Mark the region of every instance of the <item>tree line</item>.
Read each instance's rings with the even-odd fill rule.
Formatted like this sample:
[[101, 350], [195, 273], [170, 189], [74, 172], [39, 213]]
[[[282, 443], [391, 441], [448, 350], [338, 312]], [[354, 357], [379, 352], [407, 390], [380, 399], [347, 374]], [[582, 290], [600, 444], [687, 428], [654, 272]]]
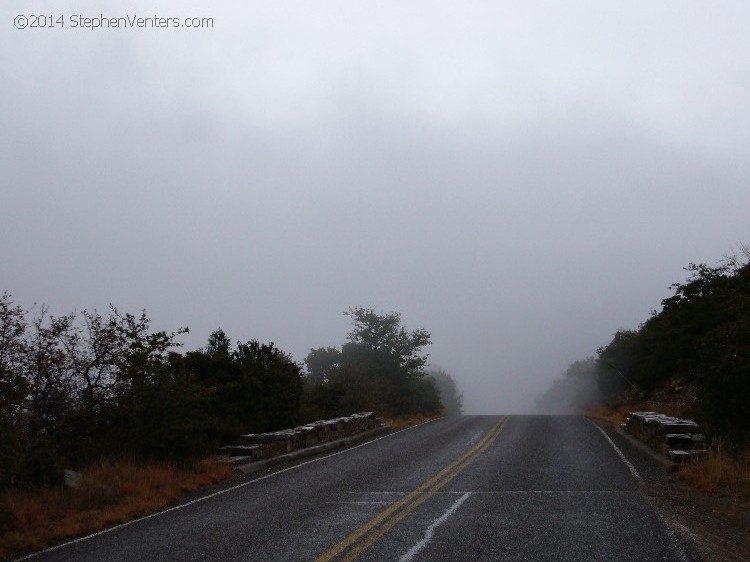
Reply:
[[618, 330], [610, 342], [597, 350], [596, 356], [573, 364], [540, 400], [541, 406], [559, 404], [557, 398], [566, 397], [569, 405], [584, 406], [628, 392], [644, 397], [665, 385], [668, 381], [679, 380], [683, 386], [696, 388], [698, 400], [691, 413], [705, 427], [741, 448], [750, 444], [750, 249], [742, 245], [739, 250], [727, 256], [716, 266], [690, 263], [686, 269], [688, 276], [686, 280], [671, 285], [672, 295], [661, 301], [661, 310], [652, 312], [651, 316], [635, 330]]
[[372, 308], [356, 307], [346, 312], [353, 325], [346, 342], [339, 347], [331, 346], [311, 349], [305, 360], [307, 369], [305, 406], [307, 417], [332, 417], [348, 411], [374, 411], [386, 416], [401, 416], [413, 414], [460, 413], [462, 409], [462, 398], [452, 377], [442, 369], [428, 370], [425, 349], [430, 343], [430, 333], [422, 327], [409, 332], [402, 324], [399, 312], [379, 313]]
[[[452, 381], [447, 373], [428, 378], [424, 370], [426, 355], [420, 353], [430, 340], [427, 331], [406, 332], [392, 315], [364, 314], [364, 309], [351, 310], [355, 324], [346, 361], [329, 364], [322, 380], [316, 364], [307, 372], [292, 357], [272, 344], [251, 340], [233, 344], [221, 328], [211, 334], [204, 348], [181, 353], [178, 338], [189, 330], [155, 331], [145, 311], [138, 315], [123, 313], [112, 305], [105, 314], [87, 311], [52, 317], [44, 305], [26, 312], [7, 291], [0, 295], [0, 488], [55, 483], [62, 468], [79, 468], [102, 458], [120, 457], [179, 462], [202, 456], [246, 433], [278, 430], [326, 416], [371, 409], [383, 414], [434, 413], [442, 410], [439, 388]], [[359, 338], [367, 339], [369, 348], [358, 348]], [[394, 340], [383, 328], [396, 329]], [[458, 397], [455, 385], [448, 396]]]

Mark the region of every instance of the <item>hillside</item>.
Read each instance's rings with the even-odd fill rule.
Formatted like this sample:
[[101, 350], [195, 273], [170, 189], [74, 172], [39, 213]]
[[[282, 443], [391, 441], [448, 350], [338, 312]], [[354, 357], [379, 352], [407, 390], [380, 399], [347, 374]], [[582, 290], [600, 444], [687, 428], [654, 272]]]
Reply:
[[747, 447], [750, 437], [750, 250], [742, 245], [738, 252], [726, 257], [716, 266], [689, 263], [687, 280], [671, 285], [673, 295], [661, 301], [661, 310], [655, 311], [636, 329], [619, 329], [608, 344], [598, 349], [595, 356], [573, 363], [538, 401], [542, 409], [579, 411], [605, 405], [610, 408], [641, 407], [694, 418], [716, 439], [720, 439], [725, 447], [740, 455]]

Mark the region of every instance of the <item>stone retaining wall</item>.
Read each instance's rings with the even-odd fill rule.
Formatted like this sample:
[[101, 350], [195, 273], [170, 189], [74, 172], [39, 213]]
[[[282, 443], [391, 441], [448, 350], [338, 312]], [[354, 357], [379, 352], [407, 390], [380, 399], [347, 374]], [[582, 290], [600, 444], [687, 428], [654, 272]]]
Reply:
[[378, 428], [383, 426], [382, 421], [371, 411], [333, 419], [317, 421], [291, 429], [266, 433], [242, 435], [239, 439], [240, 444], [221, 447], [220, 454], [229, 456], [234, 463], [251, 462], [269, 458], [301, 449], [340, 439]]
[[663, 453], [674, 462], [684, 462], [692, 458], [706, 453], [706, 440], [697, 423], [691, 420], [677, 418], [654, 412], [631, 412], [622, 427], [627, 431], [659, 452]]

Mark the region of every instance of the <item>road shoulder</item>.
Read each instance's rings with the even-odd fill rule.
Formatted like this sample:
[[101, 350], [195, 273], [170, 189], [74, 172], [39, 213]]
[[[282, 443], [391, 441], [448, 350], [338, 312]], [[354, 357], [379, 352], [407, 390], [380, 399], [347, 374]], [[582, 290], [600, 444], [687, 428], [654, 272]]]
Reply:
[[653, 506], [682, 538], [694, 545], [704, 560], [713, 561], [725, 560], [736, 561], [750, 560], [750, 510], [739, 505], [730, 498], [701, 492], [692, 488], [677, 478], [673, 463], [666, 459], [614, 425], [597, 420], [591, 420], [606, 431], [609, 436], [619, 446], [638, 469], [642, 477], [642, 490]]

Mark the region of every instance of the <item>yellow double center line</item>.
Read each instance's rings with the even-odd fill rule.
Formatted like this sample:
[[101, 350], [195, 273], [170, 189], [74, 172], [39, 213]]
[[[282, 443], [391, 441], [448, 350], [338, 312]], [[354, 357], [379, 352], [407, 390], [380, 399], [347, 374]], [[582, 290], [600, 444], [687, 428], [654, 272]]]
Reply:
[[501, 432], [509, 416], [505, 416], [500, 419], [478, 442], [457, 459], [446, 466], [417, 488], [378, 514], [341, 541], [333, 546], [317, 558], [315, 562], [328, 562], [336, 559], [342, 562], [348, 562], [354, 560], [415, 509], [434, 495], [454, 478], [474, 459], [485, 451], [493, 442]]

